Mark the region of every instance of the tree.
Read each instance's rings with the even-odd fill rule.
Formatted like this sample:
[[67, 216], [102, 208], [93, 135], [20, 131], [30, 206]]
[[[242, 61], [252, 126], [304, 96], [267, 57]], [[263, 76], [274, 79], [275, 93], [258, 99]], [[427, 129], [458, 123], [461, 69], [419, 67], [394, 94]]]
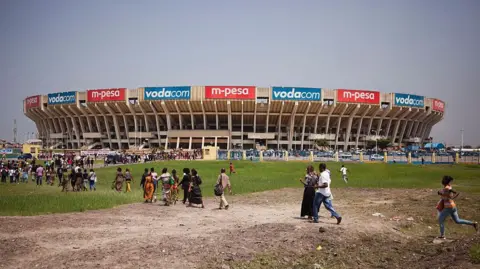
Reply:
[[325, 139], [320, 139], [315, 141], [315, 145], [320, 148], [325, 148], [329, 147], [329, 142]]
[[467, 149], [472, 149], [472, 146], [470, 145], [466, 145], [462, 148]]

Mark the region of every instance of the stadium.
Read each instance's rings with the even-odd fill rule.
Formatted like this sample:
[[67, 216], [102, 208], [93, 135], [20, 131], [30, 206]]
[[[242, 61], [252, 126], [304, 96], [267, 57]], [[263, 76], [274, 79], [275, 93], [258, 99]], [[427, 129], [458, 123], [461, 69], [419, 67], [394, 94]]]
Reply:
[[442, 100], [404, 93], [382, 93], [378, 91], [292, 87], [220, 86], [175, 86], [171, 87], [148, 87], [132, 89], [118, 88], [63, 92], [32, 96], [24, 99], [24, 114], [36, 124], [39, 138], [47, 149], [96, 149], [100, 148], [121, 149], [174, 148], [195, 149], [208, 145], [216, 146], [222, 149], [269, 149], [302, 150], [315, 148], [319, 139], [339, 150], [363, 149], [369, 140], [388, 139], [393, 146], [420, 144], [428, 140], [432, 127], [443, 119], [445, 104]]

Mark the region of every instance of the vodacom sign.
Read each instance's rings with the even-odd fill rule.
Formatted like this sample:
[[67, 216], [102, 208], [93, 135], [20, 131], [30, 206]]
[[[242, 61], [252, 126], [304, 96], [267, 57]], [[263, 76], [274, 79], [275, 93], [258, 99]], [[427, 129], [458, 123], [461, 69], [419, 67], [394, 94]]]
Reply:
[[125, 93], [126, 89], [124, 88], [115, 88], [113, 89], [106, 89], [88, 90], [87, 93], [87, 101], [90, 102], [97, 102], [116, 101], [124, 101], [125, 99]]
[[375, 104], [379, 104], [380, 102], [380, 93], [375, 91], [355, 90], [338, 89], [337, 92], [337, 102], [358, 103]]
[[434, 99], [433, 102], [433, 106], [432, 106], [434, 111], [444, 112], [445, 107], [445, 103], [443, 101], [436, 99]]
[[255, 99], [256, 93], [255, 95], [256, 86], [205, 86], [205, 97], [208, 99]]
[[28, 109], [40, 106], [40, 96], [38, 95], [36, 96], [32, 96], [25, 99], [25, 103], [26, 109]]

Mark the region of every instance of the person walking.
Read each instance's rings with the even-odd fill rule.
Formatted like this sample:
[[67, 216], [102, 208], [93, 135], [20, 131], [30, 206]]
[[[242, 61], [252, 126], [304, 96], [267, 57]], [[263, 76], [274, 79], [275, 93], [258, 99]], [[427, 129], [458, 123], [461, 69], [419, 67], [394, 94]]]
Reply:
[[306, 216], [311, 220], [313, 216], [313, 203], [315, 195], [315, 190], [314, 186], [318, 181], [318, 175], [316, 174], [312, 165], [309, 165], [306, 170], [306, 174], [303, 181], [302, 179], [298, 180], [304, 185], [304, 190], [301, 209], [301, 213], [300, 215], [302, 218]]
[[41, 186], [42, 184], [42, 180], [44, 172], [44, 169], [41, 165], [37, 167], [36, 172], [36, 184], [37, 186]]
[[127, 167], [125, 174], [126, 190], [126, 192], [131, 192], [131, 184], [133, 179], [131, 173], [129, 169]]
[[319, 209], [322, 203], [323, 203], [325, 207], [331, 214], [331, 215], [337, 219], [337, 224], [340, 224], [343, 218], [337, 213], [333, 207], [331, 197], [330, 182], [331, 184], [330, 172], [328, 171], [325, 163], [321, 163], [319, 166], [320, 171], [320, 175], [318, 183], [315, 186], [317, 190], [316, 191], [313, 204], [313, 222], [318, 224], [319, 213]]
[[188, 206], [192, 207], [192, 204], [199, 205], [201, 205], [201, 208], [205, 208], [203, 201], [202, 194], [200, 186], [202, 183], [202, 181], [200, 177], [195, 169], [192, 169], [191, 172], [192, 173], [191, 182], [189, 188], [189, 193], [190, 193]]
[[472, 226], [478, 233], [478, 223], [462, 219], [459, 218], [458, 211], [454, 199], [458, 197], [459, 193], [452, 189], [451, 183], [454, 179], [450, 176], [444, 176], [442, 180], [443, 189], [437, 192], [441, 196], [441, 200], [438, 202], [436, 207], [439, 213], [438, 218], [440, 230], [440, 239], [445, 239], [445, 227], [444, 223], [446, 218], [449, 216], [454, 220], [456, 224], [468, 225]]
[[220, 172], [220, 174], [217, 180], [216, 184], [222, 188], [222, 193], [220, 196], [220, 202], [219, 209], [221, 210], [223, 206], [224, 206], [227, 211], [229, 207], [229, 205], [225, 197], [225, 189], [228, 188], [231, 195], [232, 191], [230, 182], [228, 174], [227, 176], [225, 168], [222, 168]]
[[183, 204], [185, 204], [188, 199], [189, 201], [189, 188], [191, 180], [190, 169], [188, 168], [184, 168], [183, 171], [183, 177], [179, 184], [183, 190], [184, 194], [183, 199]]
[[346, 184], [347, 182], [348, 184], [347, 169], [343, 164], [340, 170], [340, 171], [342, 174], [342, 178]]

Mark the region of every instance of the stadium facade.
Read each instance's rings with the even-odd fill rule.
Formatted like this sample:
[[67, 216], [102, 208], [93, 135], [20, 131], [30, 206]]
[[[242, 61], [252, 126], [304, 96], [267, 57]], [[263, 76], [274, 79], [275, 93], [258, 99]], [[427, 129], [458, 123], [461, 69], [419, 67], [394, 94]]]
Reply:
[[427, 141], [433, 126], [443, 118], [446, 104], [440, 100], [411, 94], [397, 93], [382, 93], [377, 91], [294, 87], [214, 86], [176, 86], [171, 87], [148, 87], [133, 89], [120, 88], [62, 92], [28, 97], [24, 101], [24, 114], [37, 125], [39, 137], [47, 148], [89, 149], [96, 148], [127, 149], [138, 148], [178, 148], [189, 149], [200, 148], [204, 145], [215, 145], [223, 149], [248, 149], [262, 146], [273, 149], [310, 149], [315, 147], [315, 141], [322, 140], [339, 149], [365, 148], [367, 142], [386, 137], [396, 146]]

